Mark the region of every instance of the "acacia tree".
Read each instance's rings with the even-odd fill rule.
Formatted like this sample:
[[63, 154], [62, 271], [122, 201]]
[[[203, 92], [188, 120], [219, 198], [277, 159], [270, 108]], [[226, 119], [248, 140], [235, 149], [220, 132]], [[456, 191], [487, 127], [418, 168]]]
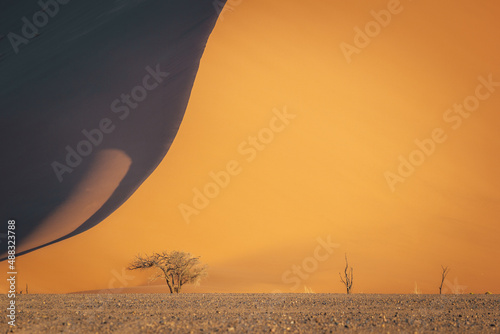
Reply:
[[347, 294], [350, 294], [353, 282], [353, 268], [349, 266], [348, 261], [346, 253], [345, 256], [346, 266], [344, 272], [344, 277], [339, 271], [339, 274], [341, 282], [345, 285]]
[[439, 294], [442, 294], [442, 290], [443, 284], [448, 273], [449, 273], [449, 269], [448, 266], [445, 267], [441, 265], [442, 271], [442, 278], [441, 283], [439, 287]]
[[145, 269], [153, 268], [157, 269], [155, 273], [151, 278], [151, 282], [159, 278], [165, 279], [167, 286], [169, 287], [170, 293], [179, 293], [183, 285], [188, 284], [198, 284], [201, 279], [207, 275], [207, 266], [201, 264], [199, 257], [194, 257], [189, 253], [178, 251], [165, 251], [143, 256], [137, 255], [133, 262], [129, 265], [128, 270]]

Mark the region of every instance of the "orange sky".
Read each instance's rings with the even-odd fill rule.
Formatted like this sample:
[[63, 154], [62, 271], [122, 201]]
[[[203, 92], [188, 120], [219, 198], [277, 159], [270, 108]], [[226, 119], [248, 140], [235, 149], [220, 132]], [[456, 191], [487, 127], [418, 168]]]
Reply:
[[[443, 3], [402, 0], [398, 6], [392, 1], [349, 2], [343, 1], [288, 1], [234, 0], [233, 10], [224, 12], [208, 42], [183, 123], [171, 149], [157, 170], [124, 205], [98, 226], [78, 236], [18, 258], [19, 286], [29, 283], [31, 292], [54, 293], [145, 285], [149, 273], [128, 272], [129, 278], [116, 279], [136, 253], [178, 249], [198, 255], [210, 266], [209, 277], [197, 288], [185, 289], [194, 292], [304, 292], [304, 285], [316, 292], [344, 292], [337, 273], [343, 269], [345, 251], [354, 267], [354, 293], [412, 293], [416, 282], [423, 293], [436, 293], [442, 264], [450, 266], [448, 291], [461, 286], [464, 292], [500, 292], [499, 246], [500, 160], [500, 87], [479, 103], [479, 107], [455, 129], [442, 118], [447, 109], [475, 94], [479, 76], [500, 82], [500, 48], [498, 40], [500, 6], [492, 1]], [[414, 141], [430, 138], [434, 128], [440, 128], [446, 137], [414, 172], [391, 191], [383, 173], [397, 172], [400, 154], [407, 159], [417, 147]], [[186, 223], [179, 209], [179, 204], [193, 205], [193, 188], [203, 189], [212, 180], [209, 173], [222, 171], [234, 160], [239, 168], [226, 187]], [[351, 55], [350, 64], [340, 49], [341, 43], [354, 44], [356, 25], [362, 29], [374, 18], [370, 12], [389, 9], [394, 10], [389, 24], [374, 33], [368, 45]], [[291, 266], [312, 265], [319, 238], [325, 240], [329, 237], [338, 246], [301, 279], [298, 287], [289, 282]], [[270, 136], [268, 129], [275, 113], [285, 109], [294, 116]], [[266, 143], [251, 157], [249, 141], [260, 133]]]

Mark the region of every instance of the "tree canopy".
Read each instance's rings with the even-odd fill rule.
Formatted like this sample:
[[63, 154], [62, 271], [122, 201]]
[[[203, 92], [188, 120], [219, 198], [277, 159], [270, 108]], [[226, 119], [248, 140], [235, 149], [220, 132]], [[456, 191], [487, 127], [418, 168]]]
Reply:
[[199, 259], [201, 257], [196, 257], [187, 252], [179, 251], [174, 251], [170, 252], [166, 251], [162, 251], [161, 253], [154, 253], [151, 255], [137, 255], [133, 262], [129, 265], [128, 270], [145, 269], [153, 268], [157, 269], [154, 275], [151, 279], [153, 281], [159, 278], [164, 278], [171, 293], [179, 293], [183, 285], [188, 284], [198, 284], [201, 279], [207, 275], [207, 266], [202, 264]]

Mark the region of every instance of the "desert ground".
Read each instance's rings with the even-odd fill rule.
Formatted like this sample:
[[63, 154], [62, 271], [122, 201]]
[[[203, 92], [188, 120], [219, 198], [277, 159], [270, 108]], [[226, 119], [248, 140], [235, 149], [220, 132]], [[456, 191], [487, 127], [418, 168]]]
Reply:
[[[181, 294], [177, 295], [163, 294], [76, 294], [54, 295], [17, 295], [16, 302], [16, 327], [8, 326], [4, 319], [2, 332], [26, 333], [179, 333], [205, 333], [222, 332], [245, 333], [267, 332], [286, 333], [326, 333], [333, 332], [408, 333], [449, 332], [498, 333], [500, 329], [500, 295], [390, 295], [356, 294], [349, 295], [333, 294]], [[7, 305], [7, 295], [2, 295], [2, 304]]]

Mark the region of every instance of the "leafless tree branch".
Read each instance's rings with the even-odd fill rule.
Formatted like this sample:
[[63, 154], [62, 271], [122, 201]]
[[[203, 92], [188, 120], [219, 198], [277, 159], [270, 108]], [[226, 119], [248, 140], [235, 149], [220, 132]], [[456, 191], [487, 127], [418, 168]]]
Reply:
[[442, 294], [442, 288], [446, 277], [449, 272], [449, 270], [448, 266], [445, 267], [441, 265], [442, 271], [442, 276], [441, 283], [439, 287], [439, 293]]
[[339, 272], [340, 279], [343, 284], [345, 285], [347, 294], [350, 294], [352, 288], [353, 280], [353, 268], [349, 266], [347, 256], [345, 253], [345, 257], [346, 265], [344, 271], [344, 276]]

